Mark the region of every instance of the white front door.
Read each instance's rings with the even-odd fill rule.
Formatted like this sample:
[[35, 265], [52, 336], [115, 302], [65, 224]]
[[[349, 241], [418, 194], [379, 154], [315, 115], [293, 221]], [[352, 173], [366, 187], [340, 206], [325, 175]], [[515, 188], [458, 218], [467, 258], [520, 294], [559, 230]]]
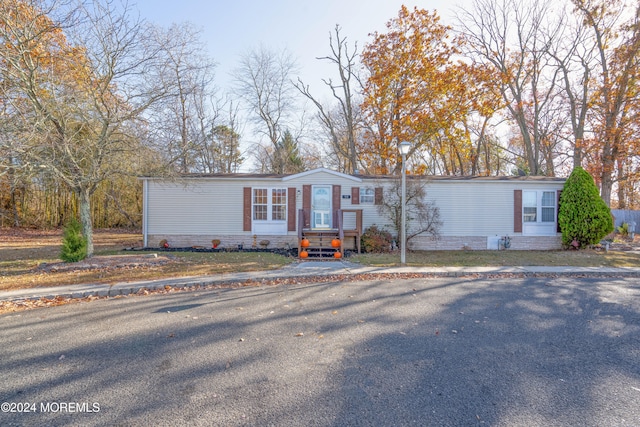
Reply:
[[311, 228], [331, 228], [332, 187], [330, 185], [318, 185], [312, 187]]

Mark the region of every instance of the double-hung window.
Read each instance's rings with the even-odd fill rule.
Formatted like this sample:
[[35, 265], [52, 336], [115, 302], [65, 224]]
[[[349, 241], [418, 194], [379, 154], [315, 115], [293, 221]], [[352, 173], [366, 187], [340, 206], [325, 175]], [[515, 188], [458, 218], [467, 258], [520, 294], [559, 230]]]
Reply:
[[523, 193], [523, 210], [522, 214], [523, 226], [523, 234], [528, 235], [554, 235], [556, 232], [556, 219], [557, 215], [556, 198], [556, 191], [529, 191], [525, 190]]
[[252, 233], [260, 235], [283, 235], [287, 233], [287, 188], [252, 188]]
[[360, 201], [359, 199], [360, 204], [374, 204], [375, 196], [375, 192], [374, 188], [368, 187], [361, 187], [359, 191], [359, 193]]
[[252, 201], [253, 209], [253, 220], [258, 221], [286, 221], [287, 209], [287, 192], [286, 188], [253, 188], [253, 197]]

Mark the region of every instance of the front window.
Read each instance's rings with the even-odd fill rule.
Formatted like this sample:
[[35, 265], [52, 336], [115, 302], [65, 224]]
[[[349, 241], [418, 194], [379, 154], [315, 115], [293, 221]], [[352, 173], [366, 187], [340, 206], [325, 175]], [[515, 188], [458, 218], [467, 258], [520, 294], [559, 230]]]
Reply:
[[367, 187], [361, 187], [359, 192], [360, 196], [360, 204], [373, 204], [374, 202], [375, 193], [373, 188]]
[[555, 216], [556, 196], [555, 192], [542, 192], [541, 211], [541, 222], [555, 222]]
[[287, 209], [287, 190], [284, 188], [253, 188], [253, 219], [257, 221], [286, 221]]
[[523, 222], [537, 222], [537, 192], [527, 191], [523, 195]]
[[287, 205], [286, 207], [287, 200], [286, 189], [272, 189], [272, 220], [286, 220]]
[[555, 223], [556, 219], [556, 191], [523, 191], [523, 223], [533, 223], [544, 224]]
[[267, 220], [268, 208], [268, 189], [253, 189], [253, 220]]

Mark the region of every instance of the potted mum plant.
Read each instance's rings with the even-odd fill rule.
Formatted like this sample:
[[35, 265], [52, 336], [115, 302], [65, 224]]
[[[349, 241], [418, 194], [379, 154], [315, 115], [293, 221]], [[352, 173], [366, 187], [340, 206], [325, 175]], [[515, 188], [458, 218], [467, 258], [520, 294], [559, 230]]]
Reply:
[[217, 249], [218, 245], [222, 242], [218, 239], [213, 239], [212, 242], [212, 247], [215, 249]]

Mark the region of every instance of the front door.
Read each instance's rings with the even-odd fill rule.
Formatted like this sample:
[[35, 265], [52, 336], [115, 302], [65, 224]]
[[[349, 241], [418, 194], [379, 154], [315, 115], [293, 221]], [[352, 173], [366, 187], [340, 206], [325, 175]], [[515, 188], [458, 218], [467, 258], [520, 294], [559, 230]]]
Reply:
[[311, 228], [331, 228], [331, 223], [332, 187], [329, 185], [317, 185], [312, 187]]

